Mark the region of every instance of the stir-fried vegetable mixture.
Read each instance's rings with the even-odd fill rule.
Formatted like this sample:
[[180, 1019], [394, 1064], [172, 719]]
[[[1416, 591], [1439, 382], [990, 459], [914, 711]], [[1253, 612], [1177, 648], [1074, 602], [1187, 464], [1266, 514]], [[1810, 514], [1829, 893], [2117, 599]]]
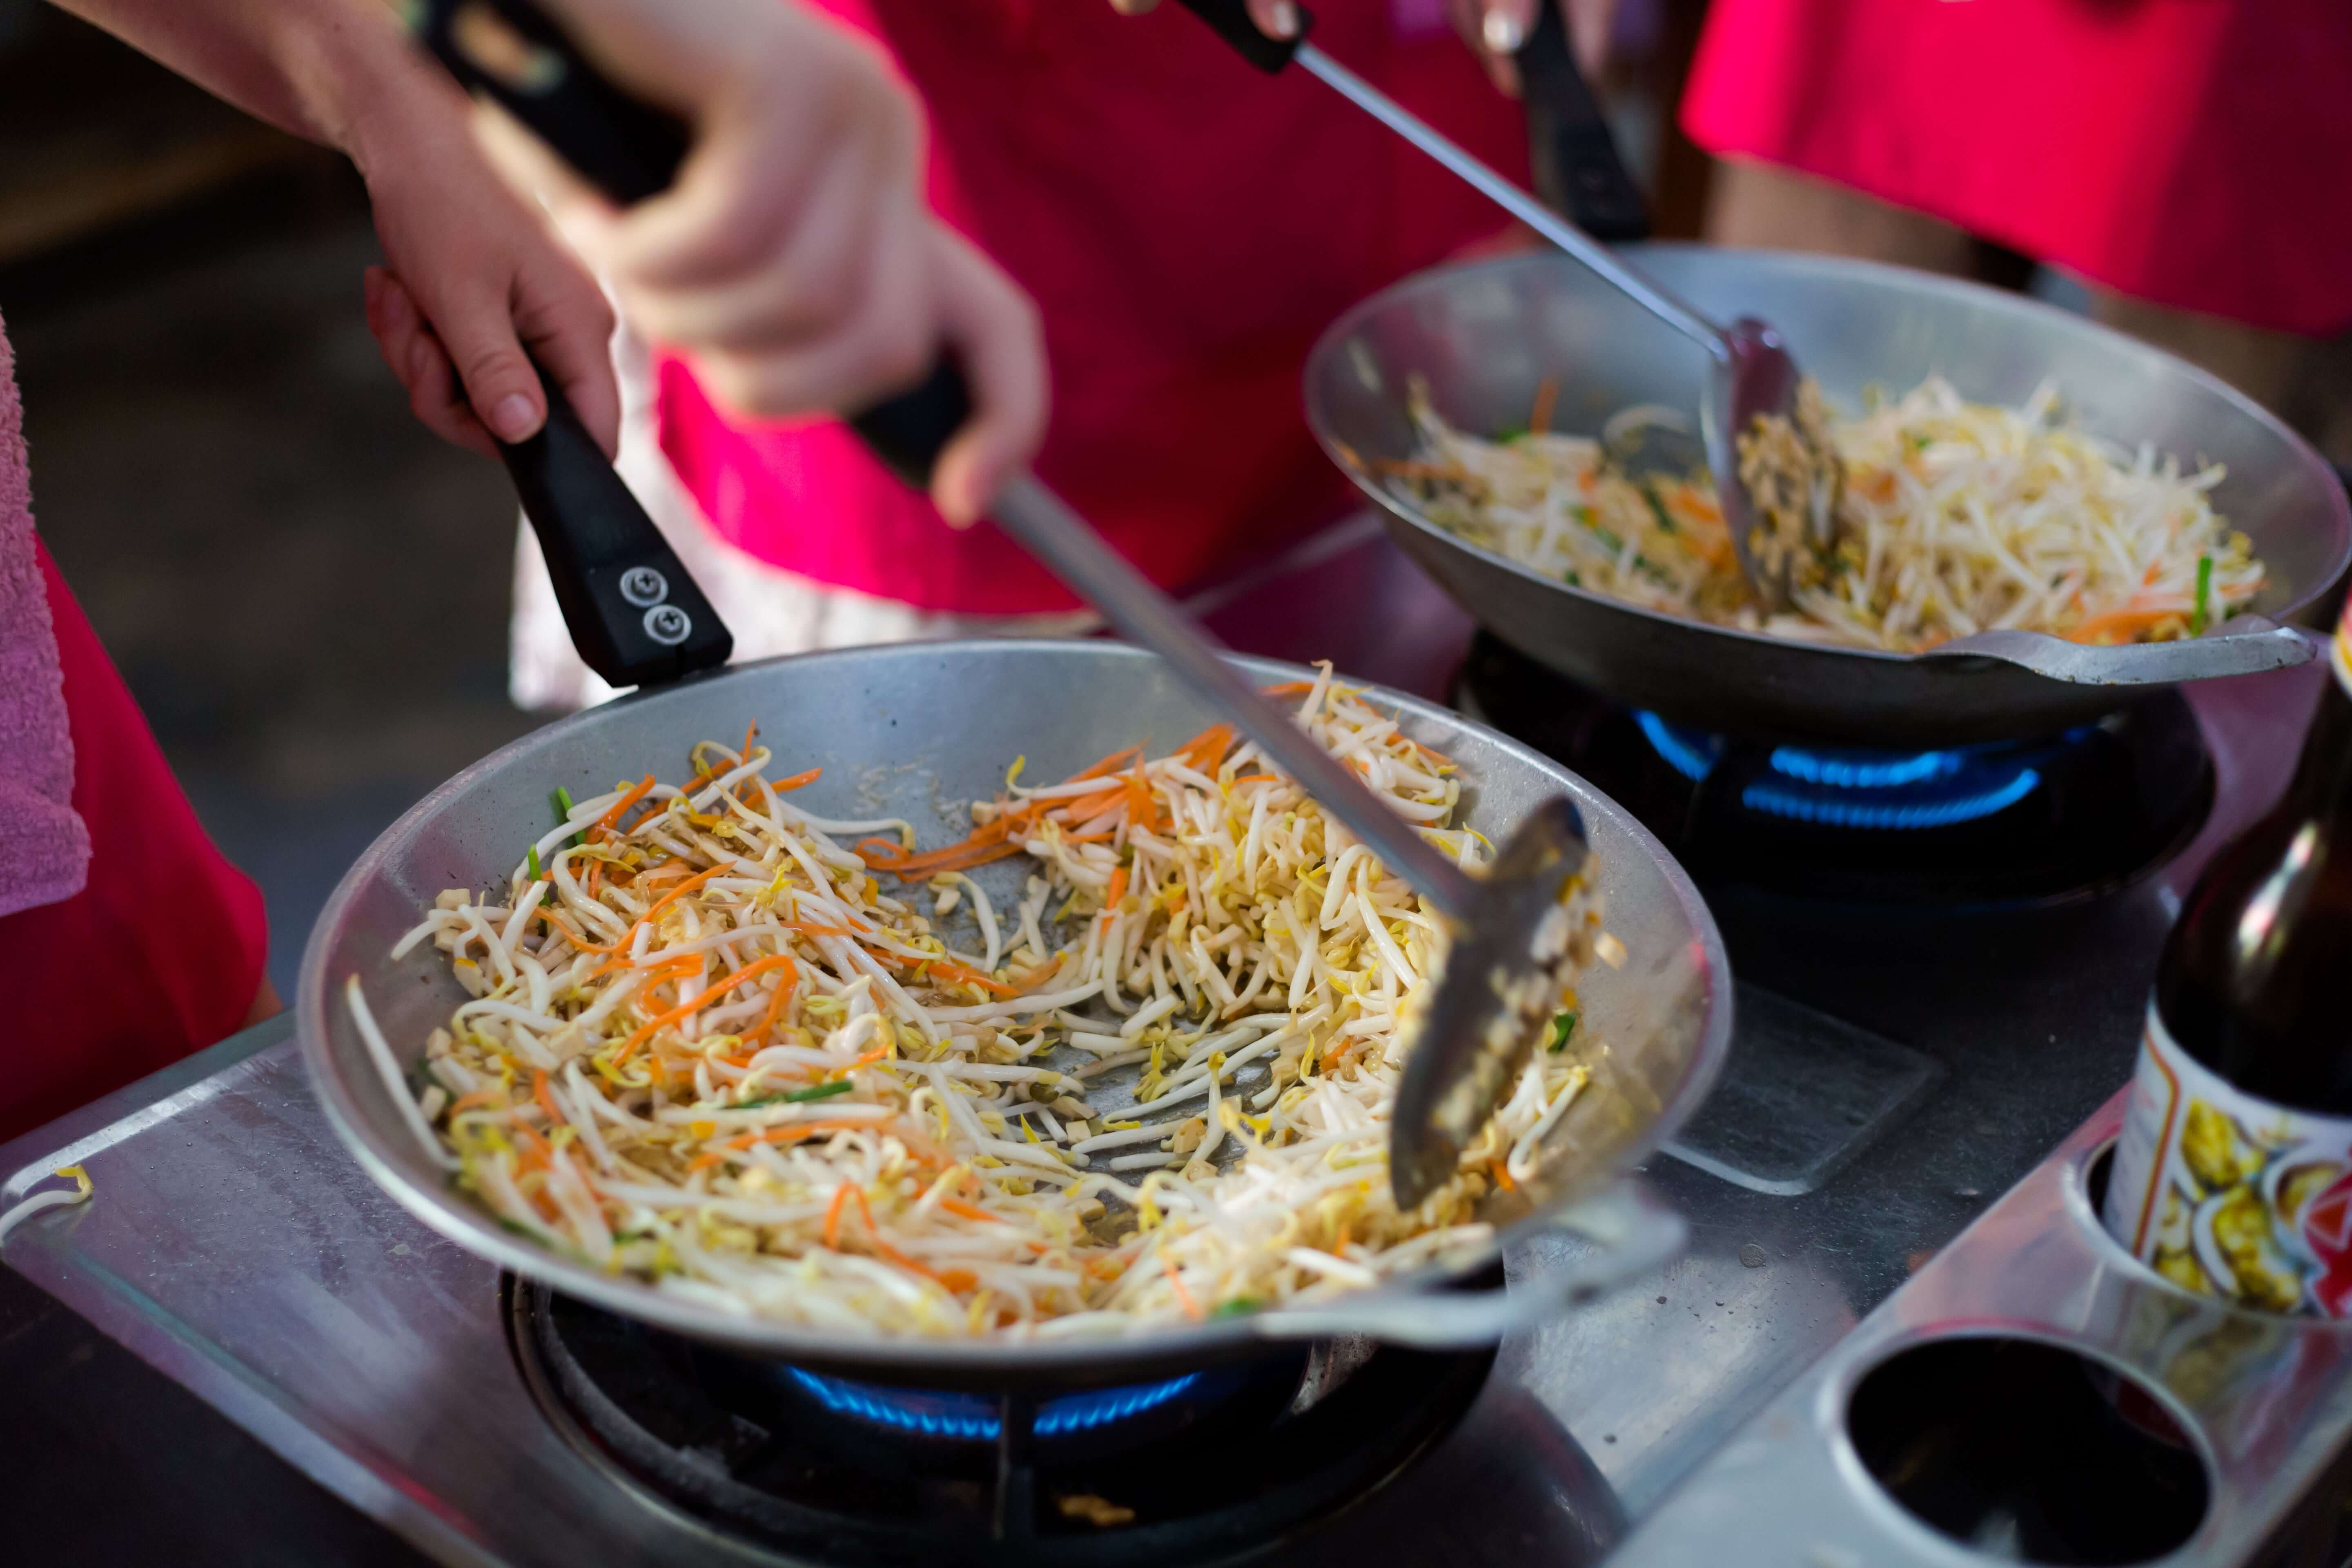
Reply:
[[1763, 616], [1742, 578], [1708, 474], [1642, 474], [1624, 459], [1631, 440], [1649, 426], [1687, 426], [1674, 411], [1648, 407], [1621, 414], [1600, 440], [1535, 431], [1492, 442], [1451, 428], [1416, 391], [1415, 413], [1428, 448], [1421, 459], [1389, 466], [1386, 481], [1433, 521], [1484, 547], [1568, 583], [1658, 610], [1798, 639], [1910, 652], [1982, 630], [2016, 627], [2105, 644], [2193, 637], [2250, 603], [2264, 582], [2248, 539], [2212, 510], [2208, 494], [2224, 475], [2218, 465], [2184, 476], [2176, 457], [2125, 450], [2061, 423], [2055, 389], [2045, 385], [2021, 410], [1966, 402], [1942, 378], [1931, 378], [1905, 396], [1829, 424], [1844, 474], [1830, 549], [1798, 555], [1791, 612]]
[[[1400, 1017], [1444, 951], [1438, 921], [1349, 834], [1222, 724], [1155, 758], [1130, 747], [1055, 784], [1023, 785], [1019, 763], [962, 843], [918, 854], [908, 823], [821, 819], [787, 798], [814, 773], [771, 781], [768, 747], [698, 744], [683, 786], [646, 780], [570, 805], [493, 900], [451, 889], [394, 952], [437, 945], [471, 996], [431, 1038], [407, 1108], [425, 1147], [509, 1228], [724, 1310], [861, 1333], [1047, 1336], [1117, 1332], [1144, 1321], [1255, 1310], [1368, 1284], [1488, 1237], [1473, 1210], [1482, 1194], [1536, 1174], [1547, 1135], [1582, 1086], [1573, 992], [1507, 1105], [1465, 1153], [1457, 1177], [1414, 1212], [1396, 1211], [1386, 1174], [1386, 1134], [1402, 1058]], [[1451, 823], [1462, 785], [1447, 763], [1325, 672], [1286, 689], [1307, 729], [1465, 867], [1481, 862], [1485, 841]], [[1026, 855], [1035, 868], [1016, 907], [999, 910], [969, 872], [984, 862]], [[1586, 888], [1570, 903], [1577, 954], [1622, 962]], [[381, 1069], [401, 1079], [354, 976], [346, 995]], [[969, 906], [972, 951], [949, 947], [934, 922]]]

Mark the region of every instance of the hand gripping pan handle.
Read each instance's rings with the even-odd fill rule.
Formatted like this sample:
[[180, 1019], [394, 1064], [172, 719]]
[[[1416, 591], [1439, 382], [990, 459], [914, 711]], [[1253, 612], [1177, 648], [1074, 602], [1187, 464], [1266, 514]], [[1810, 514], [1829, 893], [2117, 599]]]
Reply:
[[[657, 685], [724, 663], [732, 652], [732, 635], [677, 554], [598, 447], [558, 384], [539, 367], [549, 414], [541, 432], [520, 443], [501, 444], [501, 454], [546, 559], [554, 592], [575, 647], [589, 668], [615, 688]], [[563, 69], [563, 55], [548, 46], [553, 31], [530, 8], [489, 0], [425, 0], [415, 14], [419, 37], [463, 84], [498, 102], [551, 141], [559, 135], [576, 165], [616, 200], [632, 200], [667, 183], [688, 146], [685, 130], [675, 120], [619, 95], [590, 72]]]

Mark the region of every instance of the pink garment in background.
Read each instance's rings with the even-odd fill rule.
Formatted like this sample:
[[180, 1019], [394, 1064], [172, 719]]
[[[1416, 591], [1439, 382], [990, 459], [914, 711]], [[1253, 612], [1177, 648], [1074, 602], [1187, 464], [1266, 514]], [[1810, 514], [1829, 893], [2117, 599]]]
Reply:
[[[1054, 390], [1053, 423], [1035, 470], [1147, 574], [1171, 588], [1196, 585], [1318, 528], [1361, 500], [1307, 431], [1299, 373], [1309, 348], [1334, 318], [1374, 290], [1494, 236], [1505, 223], [1486, 199], [1303, 71], [1261, 75], [1178, 5], [1129, 19], [1101, 0], [811, 0], [878, 48], [921, 97], [929, 126], [928, 195], [934, 210], [1002, 264], [1041, 306]], [[751, 555], [814, 583], [946, 614], [1008, 616], [1073, 609], [1072, 595], [992, 525], [954, 531], [833, 422], [765, 423], [730, 417], [705, 398], [687, 362], [666, 357], [657, 367], [661, 447], [720, 537]], [[1335, 0], [1318, 6], [1318, 43], [1517, 179], [1527, 167], [1524, 121], [1445, 26], [1444, 7], [1412, 0]]]
[[1713, 0], [1681, 111], [1683, 125], [1703, 149], [1780, 164], [1945, 220], [2139, 300], [2291, 332], [2326, 336], [2352, 327], [2352, 3], [2324, 0]]
[[81, 890], [92, 852], [88, 829], [72, 805], [74, 759], [58, 650], [33, 527], [29, 478], [12, 352], [0, 322], [0, 916], [59, 901]]

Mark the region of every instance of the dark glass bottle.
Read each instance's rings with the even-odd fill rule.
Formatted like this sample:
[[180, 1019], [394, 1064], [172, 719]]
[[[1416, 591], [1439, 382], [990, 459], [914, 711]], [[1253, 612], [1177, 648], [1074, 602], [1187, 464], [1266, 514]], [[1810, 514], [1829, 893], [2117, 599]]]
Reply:
[[2352, 1031], [2345, 1027], [2347, 989], [2352, 989], [2352, 697], [2330, 680], [2286, 795], [2272, 811], [2218, 853], [2189, 895], [2166, 946], [2157, 978], [2156, 1006], [2184, 1052], [2251, 1096], [2296, 1110], [2352, 1118]]
[[2189, 895], [2161, 957], [2126, 1117], [2112, 1168], [2103, 1215], [2111, 1233], [2158, 1272], [2184, 1287], [2273, 1310], [2352, 1317], [2352, 1034], [2344, 1018], [2352, 985], [2352, 640], [2340, 626], [2330, 655], [2334, 669], [2294, 774], [2279, 804], [2216, 854]]

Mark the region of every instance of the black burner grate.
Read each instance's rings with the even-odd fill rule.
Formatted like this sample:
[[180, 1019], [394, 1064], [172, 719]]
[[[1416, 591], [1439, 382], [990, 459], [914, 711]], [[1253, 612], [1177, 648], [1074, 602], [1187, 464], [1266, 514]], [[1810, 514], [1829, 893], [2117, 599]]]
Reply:
[[782, 1562], [863, 1563], [1187, 1564], [1223, 1562], [1265, 1551], [1375, 1491], [1454, 1428], [1485, 1384], [1493, 1351], [1435, 1354], [1366, 1345], [1283, 1350], [1119, 1388], [987, 1394], [913, 1390], [718, 1352], [539, 1289], [509, 1282], [509, 1334], [528, 1384], [558, 1428], [613, 1479]]

